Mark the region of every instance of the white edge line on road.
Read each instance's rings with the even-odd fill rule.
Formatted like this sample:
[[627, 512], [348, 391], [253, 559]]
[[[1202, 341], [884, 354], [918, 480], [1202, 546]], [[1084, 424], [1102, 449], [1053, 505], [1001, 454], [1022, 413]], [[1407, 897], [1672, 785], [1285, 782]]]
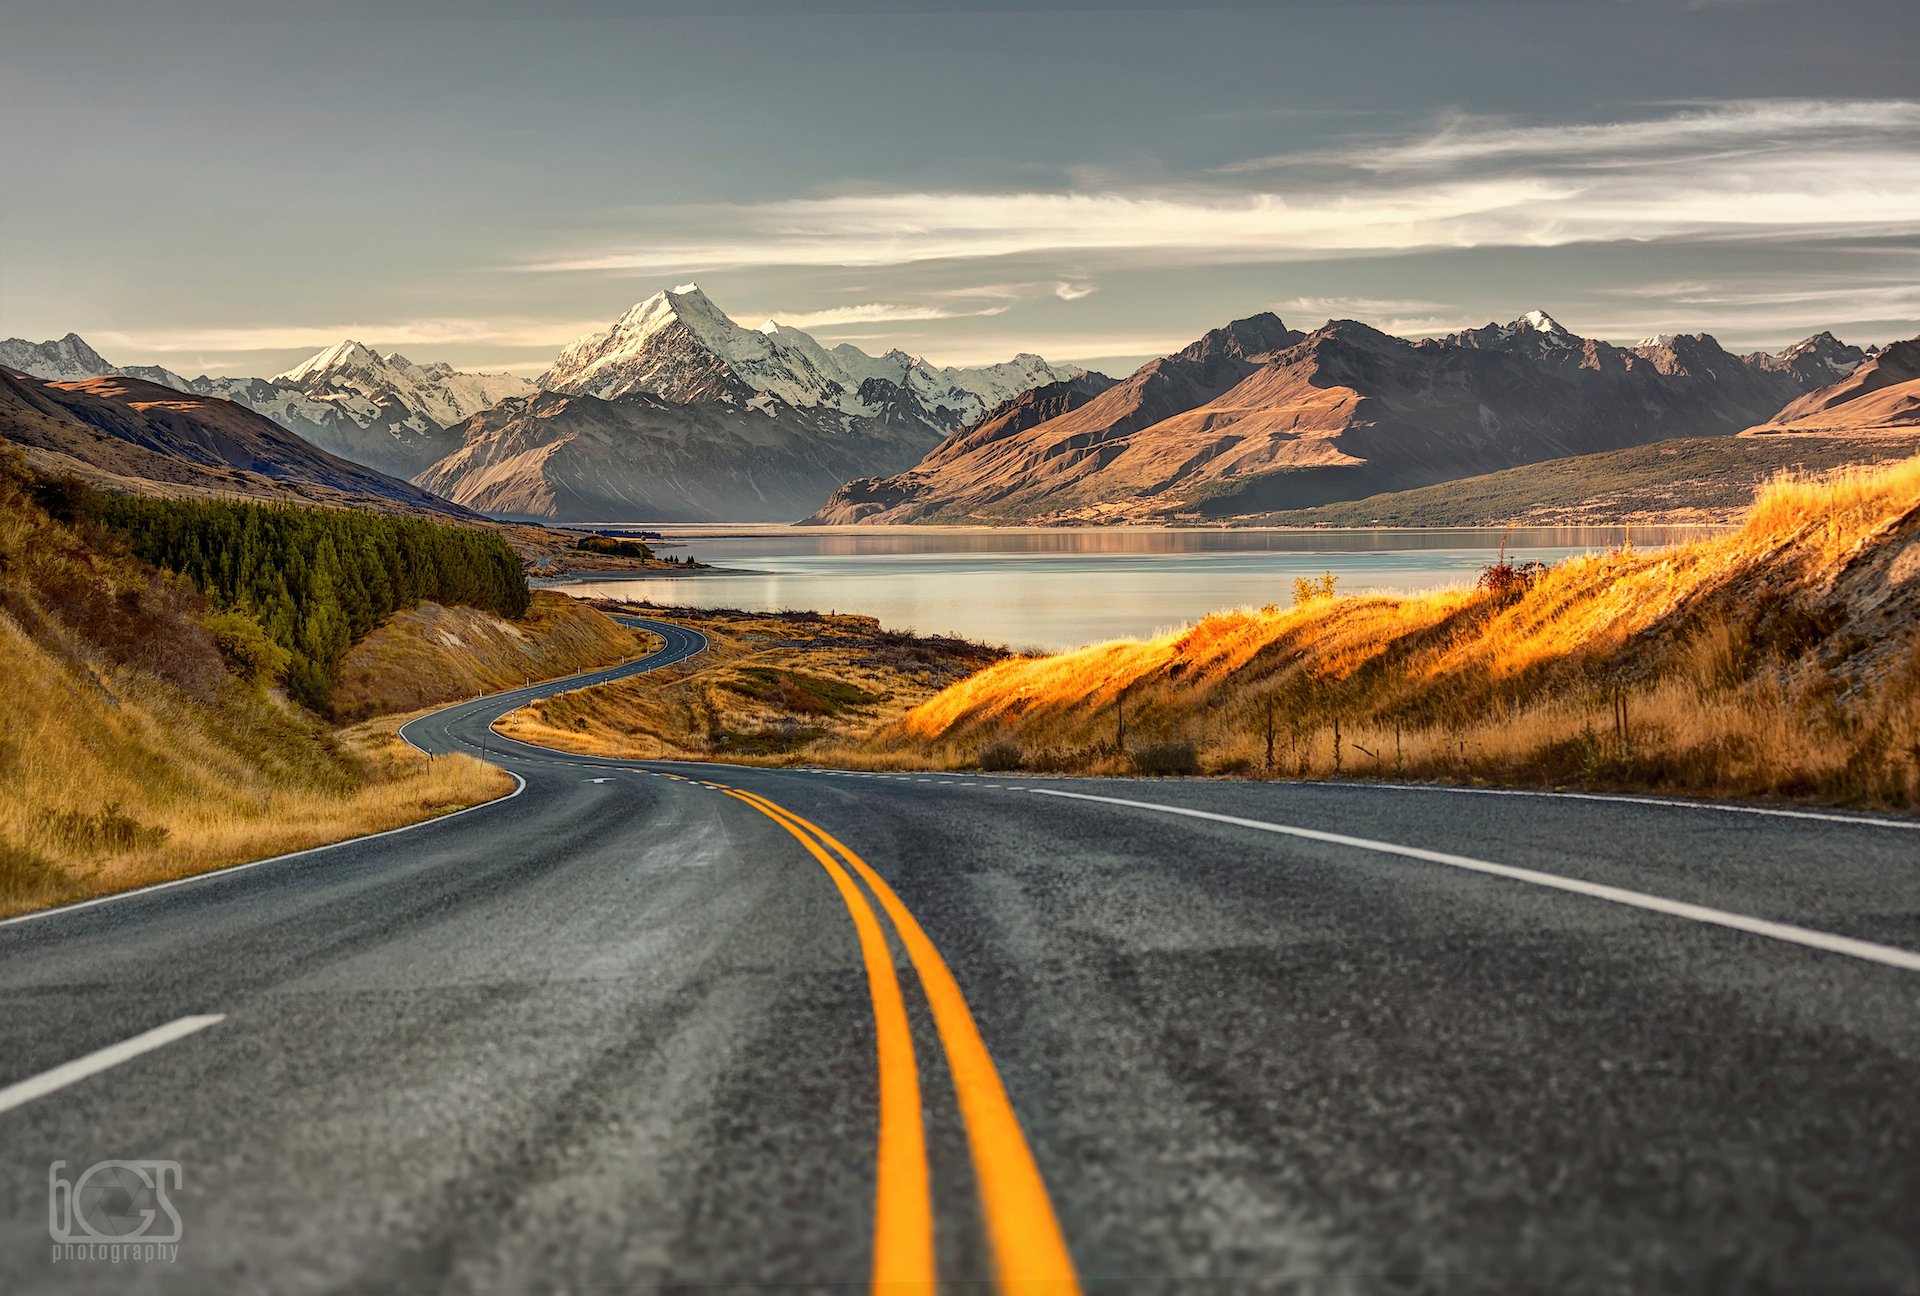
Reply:
[[355, 845], [446, 822], [467, 814], [499, 805], [520, 795], [526, 788], [526, 780], [512, 771], [504, 771], [516, 781], [514, 790], [499, 797], [454, 811], [394, 828], [257, 860], [243, 862], [182, 877], [0, 920], [0, 928], [68, 914], [113, 902], [135, 898], [187, 884], [228, 877], [256, 868]]
[[1087, 801], [1199, 819], [1443, 865], [1496, 876], [1744, 932], [1913, 972], [1920, 972], [1920, 953], [1621, 888], [1468, 857], [1341, 834], [1162, 804], [1035, 787], [1035, 794]]
[[[1920, 819], [1903, 819], [1865, 814], [1854, 814], [1619, 793], [1593, 793], [1555, 790], [1469, 787], [1441, 784], [1314, 780], [1277, 780], [1259, 785], [1279, 787], [1308, 787], [1366, 791], [1400, 791], [1632, 804], [1834, 823], [1862, 827], [1920, 831]], [[1136, 784], [1155, 781], [1128, 777], [1075, 778], [1067, 775], [1012, 775], [1002, 776], [1019, 779]], [[863, 777], [892, 778], [903, 777], [854, 771], [823, 770], [811, 772], [858, 775]]]
[[1348, 788], [1372, 787], [1381, 789], [1471, 795], [1579, 800], [1606, 803], [1622, 803], [1805, 820], [1920, 832], [1920, 821], [1856, 814], [1847, 814], [1640, 795], [1562, 791], [1466, 787], [1434, 784], [1370, 783], [1334, 783], [1316, 780], [1312, 786]]
[[184, 1016], [171, 1022], [0, 1089], [0, 1114], [20, 1106], [224, 1020], [224, 1014]]

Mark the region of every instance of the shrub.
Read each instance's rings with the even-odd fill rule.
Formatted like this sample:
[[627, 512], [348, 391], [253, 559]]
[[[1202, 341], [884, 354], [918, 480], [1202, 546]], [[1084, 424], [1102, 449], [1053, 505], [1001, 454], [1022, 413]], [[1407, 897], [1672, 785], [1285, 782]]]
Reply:
[[38, 817], [39, 830], [70, 850], [79, 853], [108, 853], [156, 847], [166, 839], [169, 831], [162, 827], [146, 825], [124, 813], [117, 802], [93, 813], [76, 810], [43, 810]]
[[648, 560], [654, 556], [649, 547], [636, 541], [596, 535], [582, 538], [576, 542], [575, 549], [601, 555]]
[[238, 677], [249, 685], [264, 688], [285, 678], [293, 655], [272, 639], [253, 617], [238, 609], [209, 613], [201, 622]]
[[986, 743], [980, 749], [977, 762], [980, 769], [989, 772], [1006, 772], [1020, 769], [1024, 761], [1020, 745], [1009, 739], [1001, 738]]
[[1316, 601], [1334, 596], [1337, 578], [1331, 571], [1327, 571], [1319, 578], [1299, 577], [1295, 578], [1293, 599], [1296, 607], [1305, 606]]
[[1476, 581], [1476, 589], [1493, 596], [1495, 600], [1503, 603], [1518, 601], [1547, 570], [1547, 565], [1538, 561], [1512, 562], [1505, 554], [1505, 539], [1503, 538], [1496, 561], [1483, 569]]
[[1180, 776], [1197, 774], [1199, 767], [1198, 754], [1194, 743], [1182, 741], [1151, 744], [1137, 749], [1131, 753], [1131, 764], [1136, 772], [1149, 775]]

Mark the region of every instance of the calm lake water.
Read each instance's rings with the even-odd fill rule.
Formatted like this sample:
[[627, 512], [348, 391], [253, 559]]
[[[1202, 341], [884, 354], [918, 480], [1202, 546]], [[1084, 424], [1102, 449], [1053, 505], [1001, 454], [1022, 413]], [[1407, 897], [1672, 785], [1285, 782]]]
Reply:
[[[1020, 648], [1058, 649], [1120, 637], [1148, 636], [1225, 608], [1291, 603], [1293, 579], [1333, 571], [1341, 592], [1412, 592], [1470, 583], [1496, 555], [1503, 533], [1483, 530], [1316, 531], [1151, 529], [790, 528], [758, 526], [657, 527], [667, 556], [691, 553], [697, 560], [737, 572], [651, 579], [600, 580], [563, 585], [569, 593], [696, 606], [855, 612], [876, 616], [890, 628], [959, 635]], [[1550, 562], [1631, 543], [1647, 549], [1705, 534], [1700, 529], [1638, 528], [1516, 529], [1505, 536], [1510, 557]]]

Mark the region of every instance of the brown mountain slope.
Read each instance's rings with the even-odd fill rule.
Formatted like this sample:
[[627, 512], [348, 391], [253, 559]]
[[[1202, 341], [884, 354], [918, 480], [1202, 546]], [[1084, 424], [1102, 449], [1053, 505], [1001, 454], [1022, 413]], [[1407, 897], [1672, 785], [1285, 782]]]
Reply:
[[[1086, 494], [1081, 485], [1096, 477], [1129, 448], [1132, 435], [1227, 393], [1260, 367], [1261, 360], [1302, 339], [1272, 314], [1263, 313], [1210, 332], [1179, 353], [1151, 361], [1092, 399], [1062, 402], [1068, 407], [1054, 417], [1031, 423], [1016, 414], [998, 429], [990, 428], [1006, 407], [938, 447], [907, 475], [865, 482], [869, 500], [860, 500], [862, 482], [836, 495], [807, 521], [824, 524], [844, 522], [1015, 521], [1024, 519], [1040, 501], [1057, 494]], [[1095, 482], [1095, 493], [1131, 474], [1122, 472]], [[898, 501], [877, 509], [868, 506], [889, 497]]]
[[1234, 517], [1418, 487], [1513, 466], [1679, 437], [1731, 434], [1804, 391], [1804, 378], [1732, 356], [1705, 335], [1686, 335], [1627, 349], [1575, 336], [1538, 311], [1515, 322], [1415, 344], [1351, 321], [1333, 321], [1303, 338], [1269, 315], [1231, 325], [1176, 356], [1153, 362], [1105, 394], [1050, 420], [980, 444], [967, 432], [905, 474], [844, 490], [813, 521], [1043, 523]]
[[1920, 338], [1891, 344], [1839, 381], [1815, 391], [1787, 405], [1768, 422], [1748, 429], [1744, 436], [1787, 433], [1862, 434], [1910, 432], [1920, 427]]
[[0, 368], [0, 437], [20, 445], [38, 470], [73, 473], [108, 488], [164, 493], [205, 493], [465, 515], [467, 511], [410, 484], [321, 450], [263, 416], [227, 400], [192, 395], [137, 379], [115, 376], [63, 382], [45, 381]]

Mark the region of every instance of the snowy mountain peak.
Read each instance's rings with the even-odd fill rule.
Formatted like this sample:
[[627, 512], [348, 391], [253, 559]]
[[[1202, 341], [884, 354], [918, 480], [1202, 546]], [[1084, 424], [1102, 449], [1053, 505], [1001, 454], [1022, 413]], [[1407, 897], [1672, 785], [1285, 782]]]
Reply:
[[117, 368], [108, 362], [76, 333], [71, 332], [59, 339], [33, 344], [17, 337], [0, 341], [0, 365], [37, 377], [62, 381], [70, 381], [118, 373]]
[[309, 400], [333, 406], [359, 427], [393, 424], [413, 432], [427, 432], [451, 426], [509, 397], [531, 394], [533, 384], [506, 374], [463, 373], [442, 362], [418, 366], [396, 351], [383, 355], [356, 340], [345, 339], [266, 381], [274, 388], [298, 390]]
[[293, 368], [271, 377], [268, 381], [275, 383], [301, 384], [332, 371], [383, 366], [386, 362], [375, 351], [354, 340], [345, 339], [321, 351]]
[[1542, 345], [1558, 348], [1571, 348], [1583, 340], [1567, 329], [1545, 311], [1534, 309], [1526, 312], [1508, 327], [1517, 333], [1525, 332], [1534, 335]]
[[943, 431], [954, 429], [1029, 387], [1077, 376], [1082, 369], [1053, 366], [1031, 355], [984, 368], [937, 368], [895, 349], [877, 358], [846, 342], [827, 348], [806, 332], [770, 318], [753, 330], [735, 323], [693, 284], [684, 284], [639, 302], [606, 330], [584, 336], [565, 349], [540, 381], [544, 388], [610, 399], [640, 391], [681, 402], [716, 400], [752, 405], [778, 415], [766, 398], [796, 409], [830, 408], [851, 419], [901, 419]]

